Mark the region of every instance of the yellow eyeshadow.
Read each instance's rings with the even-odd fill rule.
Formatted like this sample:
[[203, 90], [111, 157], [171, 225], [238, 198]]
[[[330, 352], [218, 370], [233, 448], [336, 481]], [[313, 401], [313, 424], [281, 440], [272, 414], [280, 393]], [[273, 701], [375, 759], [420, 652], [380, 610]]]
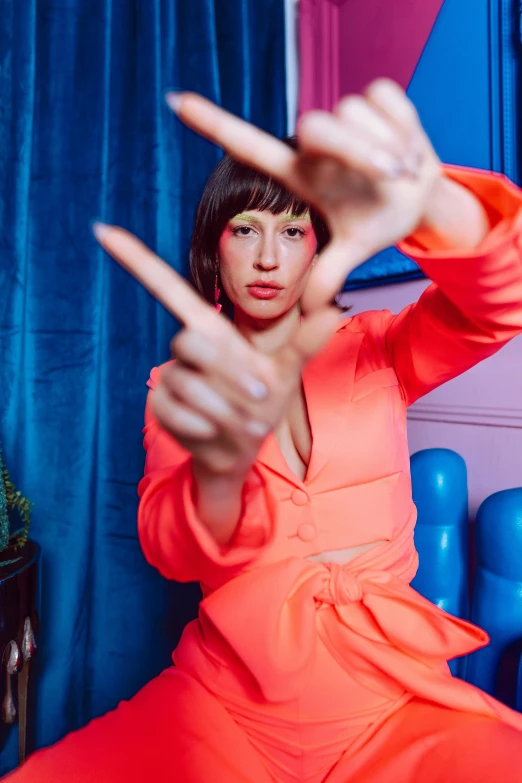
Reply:
[[[242, 221], [256, 223], [260, 223], [263, 221], [256, 216], [252, 215], [248, 213], [241, 213], [232, 217], [232, 221]], [[297, 220], [304, 220], [311, 221], [309, 214], [305, 214], [301, 215], [289, 214], [291, 215], [284, 215], [280, 218], [280, 222], [287, 222]]]
[[311, 219], [309, 214], [304, 214], [300, 215], [290, 214], [291, 215], [286, 215], [281, 218], [281, 222], [286, 222], [296, 220], [306, 220], [311, 222]]
[[244, 221], [256, 223], [261, 223], [261, 221], [258, 217], [251, 215], [247, 213], [242, 213], [233, 217], [232, 220]]

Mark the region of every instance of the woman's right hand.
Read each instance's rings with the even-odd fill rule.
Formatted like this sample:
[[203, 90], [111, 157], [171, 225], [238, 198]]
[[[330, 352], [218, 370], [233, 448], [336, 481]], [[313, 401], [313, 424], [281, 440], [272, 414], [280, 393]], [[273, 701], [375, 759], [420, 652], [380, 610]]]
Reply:
[[164, 369], [153, 397], [154, 412], [161, 426], [173, 435], [182, 446], [192, 453], [194, 470], [207, 479], [222, 477], [242, 485], [266, 436], [280, 421], [292, 396], [300, 386], [303, 364], [323, 346], [338, 324], [339, 312], [331, 307], [321, 309], [304, 319], [286, 346], [274, 354], [263, 354], [244, 339], [233, 325], [200, 297], [184, 279], [132, 235], [120, 228], [96, 224], [94, 231], [100, 245], [132, 274], [184, 325], [173, 341], [172, 349], [176, 362]]

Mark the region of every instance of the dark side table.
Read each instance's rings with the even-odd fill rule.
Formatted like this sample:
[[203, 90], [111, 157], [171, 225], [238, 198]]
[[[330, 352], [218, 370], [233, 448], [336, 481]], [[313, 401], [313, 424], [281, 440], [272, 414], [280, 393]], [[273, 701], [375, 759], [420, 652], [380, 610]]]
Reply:
[[[10, 559], [19, 556], [20, 560], [0, 568], [0, 687], [1, 721], [9, 726], [18, 721], [18, 730], [19, 764], [23, 763], [27, 755], [28, 701], [30, 662], [37, 650], [36, 639], [38, 632], [38, 622], [37, 603], [39, 595], [39, 565], [41, 550], [38, 544], [29, 540], [22, 550], [13, 554], [8, 550], [1, 553], [0, 559]], [[13, 683], [14, 679], [17, 685], [17, 699]]]

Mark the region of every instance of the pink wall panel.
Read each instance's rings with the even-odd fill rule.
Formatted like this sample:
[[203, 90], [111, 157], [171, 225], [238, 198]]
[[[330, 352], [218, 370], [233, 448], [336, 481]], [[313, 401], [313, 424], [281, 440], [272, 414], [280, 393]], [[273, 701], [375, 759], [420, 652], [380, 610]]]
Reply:
[[342, 95], [359, 91], [375, 78], [385, 76], [395, 79], [406, 88], [410, 81], [444, 0], [340, 0], [300, 0], [299, 25], [301, 62], [300, 95], [300, 111], [316, 108], [331, 108]]

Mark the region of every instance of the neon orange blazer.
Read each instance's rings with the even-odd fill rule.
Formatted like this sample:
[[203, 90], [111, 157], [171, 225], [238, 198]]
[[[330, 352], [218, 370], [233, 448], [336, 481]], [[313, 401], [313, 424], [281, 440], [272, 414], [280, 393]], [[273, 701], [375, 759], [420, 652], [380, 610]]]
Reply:
[[[232, 544], [220, 549], [198, 518], [192, 499], [191, 457], [155, 420], [148, 399], [145, 429], [146, 469], [140, 485], [139, 536], [147, 560], [169, 579], [202, 582], [203, 595], [198, 619], [188, 625], [172, 658], [204, 682], [215, 655], [248, 673], [264, 699], [274, 703], [296, 697], [306, 683], [313, 661], [318, 636], [337, 661], [364, 685], [393, 699], [406, 692], [455, 709], [499, 717], [522, 729], [522, 717], [464, 681], [451, 677], [446, 661], [488, 644], [486, 632], [437, 608], [410, 587], [418, 562], [413, 539], [416, 511], [412, 500], [405, 410], [413, 401], [494, 353], [522, 330], [522, 192], [502, 176], [449, 166], [445, 173], [477, 194], [487, 209], [492, 229], [481, 246], [470, 252], [430, 252], [430, 235], [414, 235], [400, 246], [433, 281], [417, 302], [395, 315], [388, 311], [367, 312], [344, 320], [326, 348], [305, 367], [303, 381], [314, 442], [307, 476], [302, 482], [289, 470], [272, 434], [267, 438], [245, 485], [242, 515]], [[322, 552], [378, 542], [385, 541], [343, 566], [310, 562], [307, 557]], [[153, 369], [149, 383], [153, 390], [161, 369]]]

